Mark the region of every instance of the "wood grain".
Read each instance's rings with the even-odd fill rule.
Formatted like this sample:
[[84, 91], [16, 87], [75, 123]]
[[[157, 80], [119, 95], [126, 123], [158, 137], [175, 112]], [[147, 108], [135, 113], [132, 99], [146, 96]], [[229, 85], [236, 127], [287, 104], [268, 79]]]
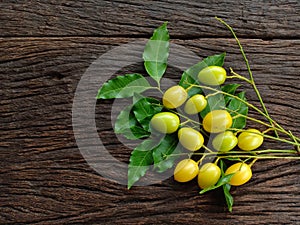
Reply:
[[235, 28], [242, 37], [267, 39], [278, 38], [299, 38], [300, 23], [299, 22], [300, 4], [298, 0], [292, 0], [286, 1], [280, 0], [264, 1], [256, 0], [252, 1], [246, 0], [241, 1], [231, 0], [221, 1], [217, 0], [191, 1], [180, 0], [172, 1], [165, 0], [161, 1], [142, 1], [142, 0], [130, 1], [120, 0], [116, 1], [98, 0], [68, 1], [64, 0], [60, 1], [48, 0], [14, 1], [2, 0], [0, 10], [0, 36], [10, 37], [17, 36], [66, 36], [133, 37], [139, 36], [144, 37], [149, 37], [153, 29], [165, 21], [169, 21], [169, 27], [173, 37], [182, 38], [212, 37], [229, 36], [231, 35], [222, 25], [215, 21], [214, 16], [218, 16], [224, 19]]
[[[199, 196], [196, 182], [178, 184], [171, 178], [154, 185], [143, 187], [135, 187], [129, 191], [121, 185], [96, 173], [84, 160], [76, 144], [72, 128], [72, 102], [77, 85], [82, 75], [92, 62], [104, 53], [116, 46], [139, 39], [102, 37], [38, 37], [32, 38], [6, 37], [0, 39], [0, 76], [1, 82], [0, 115], [0, 158], [0, 224], [7, 224], [79, 224], [219, 224], [297, 224], [300, 220], [300, 204], [299, 161], [276, 160], [260, 161], [253, 167], [254, 175], [252, 181], [240, 188], [234, 188], [232, 192], [235, 199], [234, 213], [227, 213], [221, 191]], [[300, 92], [299, 74], [300, 40], [279, 40], [241, 39], [249, 59], [259, 88], [273, 117], [286, 128], [292, 131], [299, 136]], [[233, 39], [224, 38], [201, 38], [192, 40], [177, 39], [172, 41], [193, 51], [201, 57], [227, 51], [225, 67], [231, 66], [238, 72], [245, 74], [246, 68]], [[97, 129], [103, 142], [117, 159], [124, 162], [128, 161], [130, 149], [118, 141], [113, 133], [110, 120], [112, 101], [98, 101], [96, 107]], [[14, 34], [13, 27], [17, 27], [12, 21], [1, 35], [44, 35], [45, 31], [34, 27], [32, 31], [26, 31], [26, 23], [19, 32]], [[100, 31], [99, 23], [95, 23], [95, 29], [78, 31], [69, 27], [65, 20], [67, 35], [91, 35]], [[145, 73], [141, 63], [124, 68], [115, 75], [136, 71]], [[78, 7], [79, 13], [81, 4], [92, 7], [87, 15], [93, 17], [93, 12], [97, 12], [92, 1], [85, 1], [81, 3], [74, 3], [68, 7]], [[57, 21], [49, 31], [49, 35], [64, 35]], [[165, 76], [178, 80], [181, 73], [175, 68], [170, 68]], [[258, 105], [254, 93], [246, 86], [248, 100]], [[147, 34], [155, 24], [153, 20], [146, 28], [135, 31]], [[140, 26], [138, 22], [133, 25], [127, 22], [123, 35], [129, 35], [131, 26]], [[267, 141], [263, 146], [287, 147]], [[117, 7], [114, 13], [118, 13], [122, 4], [127, 5], [121, 1], [114, 3]], [[52, 4], [39, 1], [38, 6], [45, 7]], [[111, 31], [108, 35], [119, 35], [118, 31]], [[23, 9], [23, 15], [28, 16], [32, 14]], [[286, 32], [290, 32], [289, 26], [284, 24]], [[44, 14], [49, 11], [41, 9], [40, 13]], [[17, 3], [14, 7], [21, 7], [22, 3]], [[107, 23], [105, 27], [115, 27]], [[104, 1], [98, 4], [110, 4]], [[199, 24], [195, 24], [194, 33]], [[158, 12], [157, 19], [162, 16]], [[186, 2], [185, 8], [190, 8]], [[87, 144], [93, 145], [86, 139]]]

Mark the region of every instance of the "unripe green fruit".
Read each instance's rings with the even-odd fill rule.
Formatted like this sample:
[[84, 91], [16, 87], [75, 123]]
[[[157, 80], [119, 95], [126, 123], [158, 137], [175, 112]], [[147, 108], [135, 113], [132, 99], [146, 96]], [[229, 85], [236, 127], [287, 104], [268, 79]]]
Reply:
[[152, 128], [153, 128], [161, 133], [171, 133], [175, 132], [178, 128], [180, 123], [179, 117], [175, 114], [170, 112], [160, 112], [162, 113], [158, 113], [153, 116], [150, 122]]
[[214, 148], [215, 149], [221, 152], [227, 152], [231, 150], [236, 146], [238, 142], [238, 138], [233, 134], [234, 133], [230, 131], [226, 131], [219, 134], [213, 139], [212, 144]]
[[226, 79], [226, 71], [224, 68], [217, 66], [208, 66], [200, 71], [198, 75], [198, 78], [200, 82], [206, 85], [216, 86], [224, 83]]

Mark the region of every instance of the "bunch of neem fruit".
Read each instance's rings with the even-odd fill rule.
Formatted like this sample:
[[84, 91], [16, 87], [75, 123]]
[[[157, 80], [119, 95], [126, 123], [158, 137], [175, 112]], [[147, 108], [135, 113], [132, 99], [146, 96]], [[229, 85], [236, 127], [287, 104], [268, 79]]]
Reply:
[[[202, 126], [205, 131], [212, 134], [217, 134], [213, 139], [212, 143], [214, 150], [225, 153], [233, 149], [238, 145], [241, 150], [250, 151], [259, 147], [263, 142], [263, 136], [259, 130], [255, 129], [249, 129], [240, 133], [237, 138], [233, 132], [229, 130], [232, 124], [233, 119], [229, 112], [225, 109], [219, 109], [211, 111], [205, 115], [202, 122]], [[204, 138], [200, 130], [186, 126], [181, 126], [180, 120], [177, 114], [173, 112], [161, 112], [154, 115], [151, 120], [151, 127], [161, 133], [172, 133], [177, 132], [179, 143], [186, 149], [193, 152], [200, 150], [203, 146], [204, 142]], [[203, 189], [208, 188], [216, 184], [219, 180], [221, 176], [221, 170], [217, 163], [206, 163], [199, 169], [198, 164], [203, 158], [197, 162], [190, 158], [184, 159], [177, 164], [174, 171], [174, 179], [179, 182], [188, 182], [198, 176], [198, 181], [199, 187]], [[165, 91], [162, 99], [164, 107], [168, 109], [175, 109], [183, 106], [184, 112], [188, 115], [198, 114], [207, 107], [207, 101], [205, 96], [201, 94], [196, 94], [190, 97], [185, 89], [179, 85], [171, 87]], [[199, 83], [209, 86], [218, 86], [223, 84], [226, 79], [226, 71], [223, 67], [217, 66], [208, 66], [199, 72], [198, 77]], [[232, 165], [225, 171], [225, 175], [233, 174], [228, 183], [234, 186], [238, 186], [246, 183], [251, 178], [252, 174], [250, 166], [244, 162], [239, 162]]]
[[[145, 47], [143, 54], [144, 66], [149, 76], [158, 84], [153, 87], [143, 75], [136, 73], [119, 76], [106, 82], [99, 90], [97, 99], [132, 98], [132, 103], [123, 109], [119, 114], [114, 126], [114, 133], [123, 135], [130, 140], [141, 140], [140, 144], [134, 148], [131, 154], [128, 167], [128, 190], [141, 179], [152, 166], [156, 172], [162, 173], [174, 169], [174, 179], [179, 182], [188, 182], [197, 177], [201, 194], [220, 187], [223, 189], [225, 198], [229, 211], [233, 208], [233, 198], [230, 193], [231, 186], [243, 185], [251, 179], [252, 175], [251, 167], [257, 159], [299, 159], [300, 149], [300, 139], [292, 134], [290, 130], [286, 130], [270, 117], [254, 81], [251, 70], [241, 45], [232, 28], [221, 19], [217, 18], [221, 23], [227, 26], [234, 36], [239, 46], [246, 63], [250, 79], [236, 73], [230, 68], [232, 76], [228, 76], [223, 66], [225, 57], [225, 53], [208, 57], [184, 71], [178, 84], [162, 91], [160, 81], [167, 68], [167, 61], [169, 53], [169, 35], [166, 23], [156, 29]], [[237, 78], [251, 85], [261, 103], [263, 110], [247, 102], [244, 92], [235, 93], [240, 84], [223, 84], [229, 78]], [[262, 145], [264, 138], [268, 138], [285, 143], [291, 144], [296, 150], [273, 149], [255, 150]], [[262, 132], [254, 128], [244, 129], [249, 119], [268, 128]], [[162, 100], [141, 95], [147, 90], [155, 90], [161, 94]], [[248, 116], [248, 107], [265, 117], [267, 122]], [[274, 131], [276, 137], [265, 134], [269, 131]], [[285, 135], [286, 139], [277, 134]]]

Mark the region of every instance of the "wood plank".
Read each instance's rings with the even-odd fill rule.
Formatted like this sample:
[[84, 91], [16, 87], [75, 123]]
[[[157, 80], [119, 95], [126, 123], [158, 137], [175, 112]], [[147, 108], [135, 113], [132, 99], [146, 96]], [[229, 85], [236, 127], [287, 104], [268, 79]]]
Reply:
[[[115, 46], [134, 41], [126, 38], [0, 38], [1, 53], [0, 60], [1, 97], [0, 102], [0, 141], [1, 145], [0, 158], [0, 222], [4, 224], [13, 223], [61, 224], [65, 223], [132, 224], [194, 224], [199, 223], [216, 224], [296, 224], [300, 218], [299, 210], [300, 204], [299, 161], [259, 161], [253, 166], [254, 173], [253, 180], [244, 186], [233, 190], [235, 201], [234, 212], [230, 214], [226, 212], [225, 203], [219, 191], [199, 197], [196, 182], [185, 184], [178, 184], [171, 178], [154, 185], [134, 188], [128, 192], [125, 186], [99, 175], [86, 163], [77, 147], [72, 130], [72, 104], [77, 85], [85, 71], [94, 60]], [[285, 127], [299, 135], [300, 121], [296, 118], [300, 113], [300, 106], [298, 100], [300, 95], [299, 72], [300, 40], [282, 40], [264, 41], [256, 39], [243, 39], [242, 43], [249, 58], [258, 86], [273, 117]], [[222, 38], [203, 38], [193, 40], [173, 40], [173, 43], [179, 44], [195, 52], [201, 57], [227, 51], [226, 68], [232, 67], [244, 75], [247, 71], [233, 39]], [[113, 133], [110, 121], [111, 101], [98, 101], [96, 108], [97, 128], [103, 142], [117, 159], [124, 162], [128, 161], [130, 149], [119, 142]], [[144, 73], [141, 62], [118, 71], [115, 75], [136, 71]], [[166, 76], [175, 80], [179, 80], [180, 72], [175, 68], [170, 68], [167, 72]], [[248, 100], [258, 104], [254, 93], [246, 87]], [[268, 141], [263, 146], [285, 147]]]
[[230, 36], [229, 32], [220, 24], [213, 17], [218, 16], [224, 19], [235, 28], [238, 34], [243, 37], [254, 38], [254, 37], [266, 39], [279, 38], [300, 38], [300, 25], [299, 21], [300, 7], [299, 1], [295, 0], [285, 1], [262, 1], [258, 0], [250, 1], [237, 1], [233, 0], [221, 1], [186, 1], [182, 0], [170, 1], [127, 1], [123, 0], [113, 1], [99, 1], [93, 0], [77, 1], [58, 1], [38, 0], [26, 2], [5, 0], [1, 1], [0, 14], [0, 36], [80, 36], [117, 36], [121, 37], [132, 36], [148, 37], [157, 26], [165, 21], [170, 21], [169, 27], [171, 34], [179, 38], [186, 38]]

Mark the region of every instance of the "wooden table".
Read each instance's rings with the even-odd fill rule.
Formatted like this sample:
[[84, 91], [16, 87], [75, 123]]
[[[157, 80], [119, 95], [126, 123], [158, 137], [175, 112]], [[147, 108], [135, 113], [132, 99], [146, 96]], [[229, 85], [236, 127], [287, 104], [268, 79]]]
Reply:
[[[95, 224], [300, 224], [300, 200], [299, 161], [279, 160], [258, 161], [253, 167], [254, 174], [251, 182], [232, 191], [235, 201], [232, 214], [227, 212], [222, 193], [218, 191], [201, 196], [195, 182], [184, 185], [176, 183], [170, 178], [157, 184], [143, 187], [133, 187], [129, 192], [126, 187], [100, 175], [90, 167], [81, 154], [76, 144], [72, 127], [72, 104], [77, 85], [85, 71], [96, 59], [116, 46], [138, 40], [145, 40], [151, 36], [152, 30], [167, 20], [172, 42], [195, 52], [200, 58], [226, 51], [227, 55], [225, 64], [226, 68], [232, 67], [241, 74], [246, 74], [246, 68], [238, 48], [229, 31], [214, 19], [215, 15], [224, 19], [233, 26], [243, 45], [250, 62], [259, 89], [273, 118], [299, 136], [300, 94], [300, 4], [298, 0], [250, 1], [160, 1], [98, 1], [94, 0], [76, 1], [52, 1], [47, 0], [29, 1], [11, 1], [5, 0], [0, 2], [0, 97], [0, 148], [0, 224], [67, 224], [72, 223]], [[111, 101], [97, 101], [96, 116], [99, 135], [116, 158], [124, 162], [128, 162], [130, 150], [122, 145], [115, 137], [110, 123], [110, 110]], [[121, 70], [115, 75], [138, 71], [144, 73], [142, 62]], [[171, 68], [165, 75], [178, 81], [180, 77], [180, 71]], [[248, 100], [258, 106], [258, 102], [253, 91], [246, 87]], [[263, 145], [278, 148], [287, 146], [268, 141]]]

